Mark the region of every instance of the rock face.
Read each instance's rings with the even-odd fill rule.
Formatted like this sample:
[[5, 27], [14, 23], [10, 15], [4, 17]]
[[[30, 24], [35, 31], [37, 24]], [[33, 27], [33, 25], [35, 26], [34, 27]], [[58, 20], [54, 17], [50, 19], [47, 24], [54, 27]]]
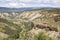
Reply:
[[36, 25], [37, 28], [44, 29], [48, 31], [54, 31], [58, 32], [58, 28], [54, 27], [47, 26], [43, 25]]
[[10, 12], [12, 13], [6, 12], [2, 12], [1, 14], [0, 12], [0, 17], [7, 18], [14, 18], [20, 14], [21, 13]]

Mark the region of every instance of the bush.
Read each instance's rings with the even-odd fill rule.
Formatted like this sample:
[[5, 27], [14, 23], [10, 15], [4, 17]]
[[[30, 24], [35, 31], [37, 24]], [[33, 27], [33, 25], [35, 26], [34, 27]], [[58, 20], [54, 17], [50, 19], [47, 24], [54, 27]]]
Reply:
[[25, 29], [21, 31], [23, 32], [20, 33], [20, 40], [27, 40], [27, 31], [29, 31]]
[[55, 22], [60, 21], [60, 15], [56, 16], [54, 18]]
[[38, 33], [40, 34], [34, 36], [34, 40], [51, 40], [53, 39], [49, 37], [42, 32]]
[[29, 22], [31, 21], [27, 22], [23, 22], [23, 23], [25, 27], [25, 29], [30, 30], [32, 29], [34, 25], [33, 22]]

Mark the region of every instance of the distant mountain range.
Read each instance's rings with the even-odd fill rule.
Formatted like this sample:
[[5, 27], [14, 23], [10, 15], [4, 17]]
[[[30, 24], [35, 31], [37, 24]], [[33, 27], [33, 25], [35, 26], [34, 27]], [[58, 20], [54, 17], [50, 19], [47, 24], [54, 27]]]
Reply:
[[16, 10], [14, 11], [22, 10], [20, 11], [25, 10], [30, 10], [39, 9], [37, 8], [32, 7], [24, 8], [10, 8], [4, 7], [0, 7], [0, 11], [4, 10], [3, 11], [9, 10], [13, 11]]
[[[29, 10], [41, 9], [47, 9], [45, 8], [50, 9], [55, 9], [55, 8], [49, 7], [30, 7], [18, 8], [12, 8], [4, 7], [0, 7], [0, 11], [18, 11]], [[60, 8], [58, 8], [56, 9], [60, 9]]]

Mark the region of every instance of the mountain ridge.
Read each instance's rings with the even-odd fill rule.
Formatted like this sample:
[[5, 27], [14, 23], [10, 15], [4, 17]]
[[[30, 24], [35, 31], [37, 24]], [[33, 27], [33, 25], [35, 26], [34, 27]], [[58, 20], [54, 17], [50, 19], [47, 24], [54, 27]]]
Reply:
[[18, 8], [14, 8], [4, 7], [0, 7], [0, 11], [8, 11], [6, 10], [13, 11], [20, 11], [27, 10], [31, 10], [42, 9], [47, 9], [45, 8], [50, 9], [60, 9], [60, 8], [56, 8], [50, 7], [28, 7]]

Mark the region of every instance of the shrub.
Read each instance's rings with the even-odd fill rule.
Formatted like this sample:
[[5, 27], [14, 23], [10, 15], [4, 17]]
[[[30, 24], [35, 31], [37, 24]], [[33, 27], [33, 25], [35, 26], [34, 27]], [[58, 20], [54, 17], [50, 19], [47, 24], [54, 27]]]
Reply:
[[38, 33], [40, 34], [34, 36], [34, 40], [51, 40], [53, 39], [49, 37], [42, 32]]
[[20, 34], [20, 40], [27, 40], [27, 30], [26, 29], [22, 30], [22, 32]]
[[25, 27], [25, 29], [30, 30], [32, 29], [34, 25], [33, 22], [29, 22], [31, 21], [27, 22], [23, 22], [23, 23]]
[[60, 15], [56, 16], [54, 18], [55, 22], [60, 21]]

